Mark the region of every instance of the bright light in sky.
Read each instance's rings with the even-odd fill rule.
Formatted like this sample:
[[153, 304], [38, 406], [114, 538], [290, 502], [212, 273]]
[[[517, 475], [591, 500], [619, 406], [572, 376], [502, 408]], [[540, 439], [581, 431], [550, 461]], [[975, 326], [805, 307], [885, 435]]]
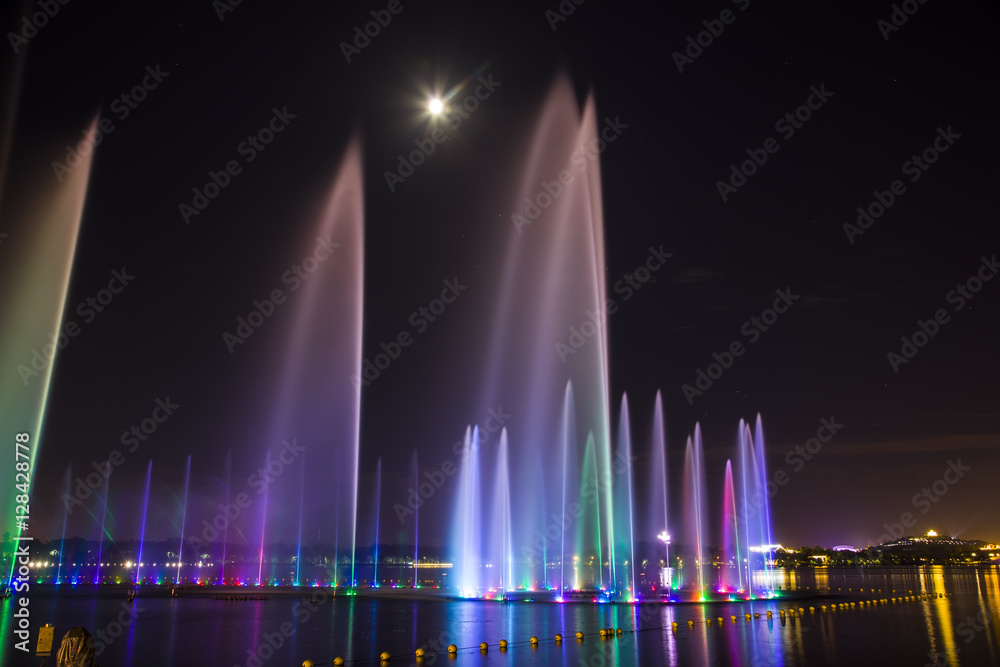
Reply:
[[434, 97], [429, 102], [429, 110], [432, 114], [436, 115], [440, 114], [443, 110], [444, 105], [441, 99]]

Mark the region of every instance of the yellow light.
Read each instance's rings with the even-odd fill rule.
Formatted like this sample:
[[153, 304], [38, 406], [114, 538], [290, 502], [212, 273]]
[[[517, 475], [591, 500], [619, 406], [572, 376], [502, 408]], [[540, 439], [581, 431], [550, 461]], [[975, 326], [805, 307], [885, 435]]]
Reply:
[[430, 100], [428, 106], [430, 113], [434, 115], [438, 115], [443, 111], [444, 105], [443, 101], [439, 98], [435, 97]]

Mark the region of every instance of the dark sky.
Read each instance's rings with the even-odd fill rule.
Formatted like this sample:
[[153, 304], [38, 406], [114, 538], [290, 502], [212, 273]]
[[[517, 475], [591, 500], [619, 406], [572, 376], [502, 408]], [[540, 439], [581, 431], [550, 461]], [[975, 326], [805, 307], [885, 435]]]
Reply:
[[[570, 77], [581, 109], [591, 91], [600, 117], [628, 125], [600, 158], [608, 289], [646, 259], [650, 245], [674, 254], [665, 267], [609, 319], [611, 405], [629, 392], [636, 453], [646, 465], [654, 393], [663, 390], [672, 486], [678, 488], [684, 440], [701, 422], [713, 503], [726, 458], [734, 456], [737, 422], [763, 414], [770, 471], [789, 475], [772, 500], [776, 538], [786, 545], [871, 543], [907, 511], [918, 517], [911, 533], [932, 529], [969, 538], [1000, 539], [993, 484], [1000, 474], [999, 280], [985, 282], [970, 300], [948, 294], [977, 275], [995, 275], [998, 164], [997, 11], [992, 2], [928, 2], [886, 34], [892, 3], [717, 2], [668, 4], [585, 2], [552, 28], [557, 2], [402, 2], [401, 11], [348, 64], [340, 46], [385, 3], [243, 3], [219, 17], [212, 3], [69, 3], [14, 55], [8, 38], [4, 76], [5, 126], [13, 127], [2, 199], [0, 266], [18, 251], [37, 195], [56, 191], [52, 168], [97, 113], [115, 123], [95, 155], [68, 294], [66, 317], [84, 323], [75, 306], [107, 285], [112, 270], [125, 268], [137, 278], [69, 344], [55, 366], [34, 490], [37, 534], [58, 536], [63, 516], [59, 495], [68, 464], [78, 473], [119, 445], [119, 434], [151, 413], [155, 399], [169, 397], [181, 407], [121, 469], [121, 494], [138, 490], [151, 455], [157, 482], [179, 494], [186, 456], [192, 454], [192, 489], [208, 496], [232, 448], [235, 476], [263, 463], [240, 449], [263, 405], [285, 324], [262, 330], [231, 355], [219, 338], [310, 244], [313, 222], [351, 137], [360, 136], [365, 182], [364, 356], [407, 327], [408, 315], [439, 293], [442, 279], [469, 276], [470, 292], [362, 394], [362, 487], [369, 489], [377, 457], [383, 456], [384, 489], [405, 488], [412, 450], [434, 461], [482, 414], [465, 396], [476, 388], [465, 362], [487, 352], [480, 338], [468, 335], [471, 318], [490, 312], [492, 290], [477, 287], [475, 277], [493, 275], [511, 231], [512, 189], [545, 101], [559, 77]], [[446, 90], [477, 73], [502, 83], [415, 174], [391, 192], [383, 176], [427, 129], [421, 111], [428, 89]], [[177, 206], [238, 153], [240, 141], [269, 122], [275, 107], [296, 118], [187, 226]], [[747, 350], [706, 391], [689, 402], [682, 389], [736, 340]], [[912, 359], [894, 369], [887, 357], [941, 308], [948, 319]], [[845, 226], [898, 180], [894, 202], [865, 232], [850, 239]], [[824, 418], [844, 426], [802, 467], [785, 455], [816, 435]], [[142, 81], [148, 68], [168, 73], [127, 116], [113, 100]], [[773, 304], [778, 289], [799, 297], [759, 338], [745, 325]], [[749, 152], [768, 160], [723, 200], [718, 186]], [[932, 505], [913, 500], [957, 462], [969, 467]], [[676, 54], [708, 27], [724, 30], [678, 71]], [[27, 363], [31, 351], [4, 348], [7, 382], [21, 387], [15, 365]], [[904, 164], [936, 143], [947, 148], [926, 171]], [[816, 107], [798, 128], [777, 122], [809, 101]], [[3, 31], [19, 30], [27, 8], [10, 6]]]

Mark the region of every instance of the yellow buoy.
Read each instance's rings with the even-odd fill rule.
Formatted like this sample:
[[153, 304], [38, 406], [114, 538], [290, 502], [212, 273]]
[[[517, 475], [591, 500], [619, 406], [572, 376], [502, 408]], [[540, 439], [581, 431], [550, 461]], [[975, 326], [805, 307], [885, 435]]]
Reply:
[[421, 658], [425, 656], [426, 654], [424, 649], [422, 648], [417, 648], [415, 653], [416, 657]]
[[695, 626], [694, 625], [694, 621], [693, 620], [689, 620], [688, 622], [688, 626], [691, 627]]
[[499, 647], [502, 651], [508, 647], [508, 643], [506, 639], [501, 639], [499, 642]]
[[580, 631], [578, 631], [575, 636], [579, 640], [583, 640], [584, 636], [584, 633]]
[[341, 657], [336, 657], [334, 660], [333, 664], [336, 665], [344, 665], [344, 659]]
[[599, 636], [604, 637], [608, 636], [607, 635], [607, 630], [602, 628], [602, 629], [599, 630]]
[[815, 608], [812, 606], [809, 607], [810, 613], [811, 613], [815, 612]]
[[381, 653], [380, 657], [383, 662], [389, 661], [391, 657], [390, 653], [386, 651], [385, 651]]
[[731, 617], [731, 621], [734, 622], [738, 621], [737, 620], [737, 616], [736, 615], [732, 615]]
[[310, 660], [306, 660], [302, 663], [302, 667], [312, 667], [314, 666], [314, 662]]
[[623, 636], [623, 632], [622, 628], [617, 628], [616, 634], [619, 636]]
[[821, 611], [825, 612], [827, 610], [827, 606], [826, 605], [822, 605], [821, 607]]
[[677, 630], [679, 626], [678, 622], [674, 621], [676, 622], [672, 622], [671, 626], [673, 630]]
[[488, 645], [486, 642], [482, 642], [480, 645], [480, 650], [484, 652], [488, 650]]
[[759, 613], [754, 612], [754, 619], [759, 619]]
[[563, 638], [564, 637], [560, 634], [556, 634], [554, 638], [555, 641], [558, 642], [562, 642]]
[[766, 616], [769, 618], [771, 618], [773, 615], [771, 610], [769, 610], [766, 612]]
[[535, 645], [536, 645], [540, 642], [536, 636], [532, 636], [529, 641], [530, 641], [530, 644]]

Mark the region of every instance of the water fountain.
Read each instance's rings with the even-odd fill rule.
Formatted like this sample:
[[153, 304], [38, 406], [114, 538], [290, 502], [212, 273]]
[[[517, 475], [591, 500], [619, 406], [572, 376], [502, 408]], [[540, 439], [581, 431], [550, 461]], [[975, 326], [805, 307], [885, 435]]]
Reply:
[[175, 580], [175, 584], [180, 584], [181, 568], [183, 562], [184, 548], [185, 523], [187, 516], [188, 495], [190, 484], [191, 456], [188, 454], [186, 465], [185, 475], [184, 498], [182, 509], [181, 524], [179, 545], [177, 555], [177, 570]]
[[148, 513], [149, 495], [152, 471], [152, 460], [150, 460], [147, 467], [145, 486], [145, 491], [143, 504], [142, 521], [140, 533], [139, 548], [137, 556], [134, 584], [138, 585], [141, 581], [140, 575], [143, 557], [143, 546], [145, 538], [146, 525], [146, 521]]
[[[414, 544], [413, 567], [413, 587], [418, 589], [419, 585], [418, 575], [419, 569], [419, 559], [418, 555], [419, 547], [419, 506], [412, 509], [414, 513], [413, 520], [413, 540]], [[414, 450], [412, 455], [410, 471], [414, 490], [419, 486], [419, 479], [418, 452]]]
[[[680, 485], [668, 484], [668, 454], [662, 396], [655, 395], [651, 434], [647, 442], [634, 439], [628, 397], [623, 393], [612, 439], [603, 213], [598, 154], [603, 151], [595, 99], [589, 95], [580, 111], [570, 83], [560, 79], [543, 105], [511, 206], [525, 213], [504, 247], [483, 367], [471, 371], [480, 381], [483, 405], [516, 404], [517, 423], [502, 428], [498, 445], [485, 446], [490, 432], [472, 424], [466, 430], [456, 480], [446, 492], [454, 512], [449, 551], [454, 566], [451, 588], [465, 596], [626, 602], [666, 593], [675, 600], [707, 600], [722, 596], [750, 597], [771, 594], [769, 578], [754, 575], [768, 566], [767, 547], [771, 542], [762, 423], [740, 423], [735, 451], [721, 480], [707, 480], [701, 426], [696, 424], [684, 447]], [[278, 456], [273, 444], [290, 438], [306, 445], [310, 462], [300, 461], [300, 473], [269, 480], [244, 515], [219, 527], [222, 540], [207, 545], [209, 559], [219, 570], [212, 580], [225, 584], [231, 534], [238, 533], [255, 550], [255, 573], [231, 564], [229, 581], [267, 585], [280, 579], [266, 540], [273, 533], [296, 526], [291, 585], [315, 582], [355, 588], [361, 579], [379, 587], [382, 556], [380, 514], [383, 458], [378, 458], [370, 516], [374, 516], [374, 559], [371, 577], [361, 576], [358, 560], [360, 391], [352, 391], [345, 378], [360, 380], [363, 264], [363, 214], [360, 147], [352, 142], [346, 152], [321, 215], [310, 236], [337, 243], [336, 254], [320, 262], [289, 305], [290, 325], [277, 346], [279, 378], [272, 388], [265, 428], [240, 454], [270, 471]], [[333, 558], [322, 558], [322, 576], [304, 568], [302, 534], [333, 535]], [[196, 577], [184, 577], [185, 534], [196, 517], [188, 517], [191, 460], [188, 456], [174, 584]], [[412, 520], [413, 587], [419, 586], [420, 526], [442, 519], [415, 511]], [[140, 583], [152, 469], [151, 460], [147, 469], [142, 525], [134, 581]], [[225, 459], [225, 490], [211, 505], [233, 506], [232, 454]], [[409, 467], [415, 489], [421, 477], [416, 450]], [[719, 481], [721, 506], [713, 509], [707, 498]], [[644, 461], [649, 477], [637, 479], [636, 459]], [[751, 502], [763, 494], [763, 512], [750, 512]], [[720, 558], [714, 562], [708, 550], [719, 546]], [[666, 549], [660, 561], [658, 534]]]
[[375, 510], [375, 526], [374, 557], [374, 571], [372, 583], [373, 588], [379, 588], [378, 570], [379, 556], [379, 540], [380, 518], [382, 467], [382, 458], [379, 457], [376, 464], [374, 504]]

